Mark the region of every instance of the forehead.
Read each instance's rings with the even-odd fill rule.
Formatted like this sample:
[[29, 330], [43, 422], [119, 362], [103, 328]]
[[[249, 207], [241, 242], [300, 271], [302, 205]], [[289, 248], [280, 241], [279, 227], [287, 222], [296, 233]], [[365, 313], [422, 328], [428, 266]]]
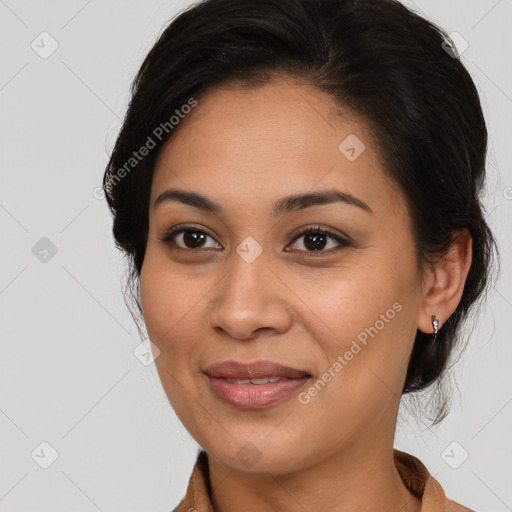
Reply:
[[335, 103], [332, 98], [314, 87], [283, 79], [273, 81], [262, 86], [249, 88], [234, 84], [209, 89], [197, 99], [197, 106], [181, 120], [178, 128], [161, 150], [156, 163], [152, 187], [152, 200], [166, 188], [175, 187], [189, 189], [214, 197], [222, 202], [239, 206], [248, 202], [267, 207], [263, 200], [269, 203], [284, 195], [309, 191], [319, 188], [340, 188], [370, 204], [374, 210], [386, 211], [397, 204], [396, 188], [383, 169], [377, 148], [364, 121]]

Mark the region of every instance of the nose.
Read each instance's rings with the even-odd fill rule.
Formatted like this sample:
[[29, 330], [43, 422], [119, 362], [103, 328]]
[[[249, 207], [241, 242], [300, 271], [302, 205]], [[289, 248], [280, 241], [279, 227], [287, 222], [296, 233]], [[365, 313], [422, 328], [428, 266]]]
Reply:
[[210, 327], [222, 335], [242, 340], [254, 339], [260, 332], [266, 331], [270, 334], [282, 333], [289, 329], [292, 321], [289, 302], [290, 291], [276, 272], [269, 267], [268, 262], [263, 254], [250, 264], [236, 253], [234, 253], [225, 275], [215, 289], [210, 311]]

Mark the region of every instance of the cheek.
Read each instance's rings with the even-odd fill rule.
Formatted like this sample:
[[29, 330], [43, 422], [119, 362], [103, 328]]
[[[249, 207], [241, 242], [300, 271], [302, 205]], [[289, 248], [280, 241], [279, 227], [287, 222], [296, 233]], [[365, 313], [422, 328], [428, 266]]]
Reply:
[[140, 274], [140, 294], [141, 306], [147, 331], [151, 340], [155, 342], [160, 337], [158, 335], [165, 320], [165, 313], [164, 315], [166, 301], [161, 284], [157, 278], [158, 273], [152, 263], [152, 257], [147, 253]]
[[194, 279], [186, 276], [158, 255], [148, 254], [141, 269], [140, 282], [140, 288], [141, 306], [143, 311], [146, 328], [151, 341], [156, 344], [161, 354], [156, 363], [176, 366], [192, 351], [201, 337], [198, 329], [205, 324], [197, 320], [197, 316], [202, 314], [202, 298], [206, 289]]
[[160, 264], [157, 258], [148, 252], [141, 270], [140, 281], [140, 297], [146, 328], [150, 339], [158, 348], [160, 352], [155, 362], [163, 387], [171, 405], [186, 426], [191, 422], [191, 417], [200, 412], [191, 410], [189, 399], [189, 392], [185, 393], [184, 389], [191, 390], [193, 386], [192, 377], [189, 373], [187, 363], [193, 359], [192, 353], [199, 334], [193, 330], [198, 323], [190, 322], [191, 316], [191, 305], [197, 302], [197, 298], [186, 296], [191, 291], [180, 280], [177, 272], [171, 272], [168, 266]]
[[329, 374], [335, 374], [340, 386], [334, 385], [341, 394], [348, 381], [354, 396], [366, 394], [370, 388], [381, 388], [386, 395], [386, 384], [390, 388], [400, 390], [400, 382], [403, 377], [412, 345], [411, 319], [414, 315], [413, 297], [407, 291], [407, 276], [398, 277], [396, 270], [388, 273], [382, 266], [378, 269], [365, 268], [364, 272], [358, 271], [357, 276], [347, 276], [347, 279], [327, 288], [319, 301], [322, 322], [329, 326], [329, 334], [318, 339], [327, 364], [325, 370], [330, 370]]
[[176, 281], [176, 273], [171, 273], [153, 251], [149, 250], [145, 257], [140, 276], [140, 296], [146, 329], [151, 340], [158, 346], [161, 351], [170, 349], [169, 345], [166, 341], [173, 333], [179, 324], [180, 317], [184, 315], [182, 309], [185, 302], [182, 289]]
[[[393, 278], [388, 278], [384, 268], [373, 268], [369, 265], [361, 265], [356, 268], [347, 270], [335, 275], [326, 277], [321, 288], [321, 293], [317, 293], [314, 302], [320, 324], [324, 322], [329, 328], [334, 337], [344, 340], [355, 337], [380, 319], [380, 315], [391, 309], [399, 297], [398, 287], [393, 283]], [[323, 282], [317, 281], [315, 286], [319, 286]], [[394, 311], [390, 311], [389, 316], [393, 316]]]

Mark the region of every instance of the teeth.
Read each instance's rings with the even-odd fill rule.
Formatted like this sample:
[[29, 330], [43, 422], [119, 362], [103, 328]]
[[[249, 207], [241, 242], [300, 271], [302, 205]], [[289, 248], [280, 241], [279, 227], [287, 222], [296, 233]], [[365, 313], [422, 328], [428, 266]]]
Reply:
[[252, 381], [249, 379], [243, 380], [239, 380], [226, 378], [225, 380], [233, 384], [248, 384]]
[[266, 384], [269, 382], [269, 378], [260, 378], [258, 379], [252, 379], [249, 381], [253, 384]]
[[249, 379], [245, 379], [241, 380], [226, 378], [225, 380], [230, 383], [240, 385], [252, 383], [250, 384], [257, 384], [255, 385], [271, 383], [281, 380], [281, 378], [279, 377], [271, 377], [271, 378]]

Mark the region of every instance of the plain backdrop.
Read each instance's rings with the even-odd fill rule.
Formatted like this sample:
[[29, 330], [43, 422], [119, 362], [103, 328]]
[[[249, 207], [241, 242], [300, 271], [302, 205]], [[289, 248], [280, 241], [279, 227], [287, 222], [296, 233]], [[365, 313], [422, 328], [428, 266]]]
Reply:
[[[161, 386], [154, 364], [144, 365], [138, 333], [123, 300], [121, 288], [124, 265], [121, 253], [114, 248], [110, 215], [98, 189], [106, 163], [126, 109], [130, 82], [157, 36], [176, 13], [191, 4], [187, 1], [0, 0], [0, 236], [0, 512], [170, 511], [184, 495], [198, 447], [174, 415]], [[485, 197], [488, 220], [498, 238], [503, 262], [503, 271], [471, 333], [468, 349], [456, 366], [457, 387], [449, 417], [436, 429], [427, 429], [406, 414], [398, 429], [395, 446], [419, 457], [441, 483], [449, 497], [481, 512], [512, 511], [512, 371], [512, 346], [509, 334], [512, 328], [511, 249], [512, 185], [511, 121], [512, 113], [511, 30], [512, 4], [511, 0], [417, 0], [404, 2], [448, 31], [458, 33], [462, 59], [478, 86], [489, 129], [488, 182]]]

